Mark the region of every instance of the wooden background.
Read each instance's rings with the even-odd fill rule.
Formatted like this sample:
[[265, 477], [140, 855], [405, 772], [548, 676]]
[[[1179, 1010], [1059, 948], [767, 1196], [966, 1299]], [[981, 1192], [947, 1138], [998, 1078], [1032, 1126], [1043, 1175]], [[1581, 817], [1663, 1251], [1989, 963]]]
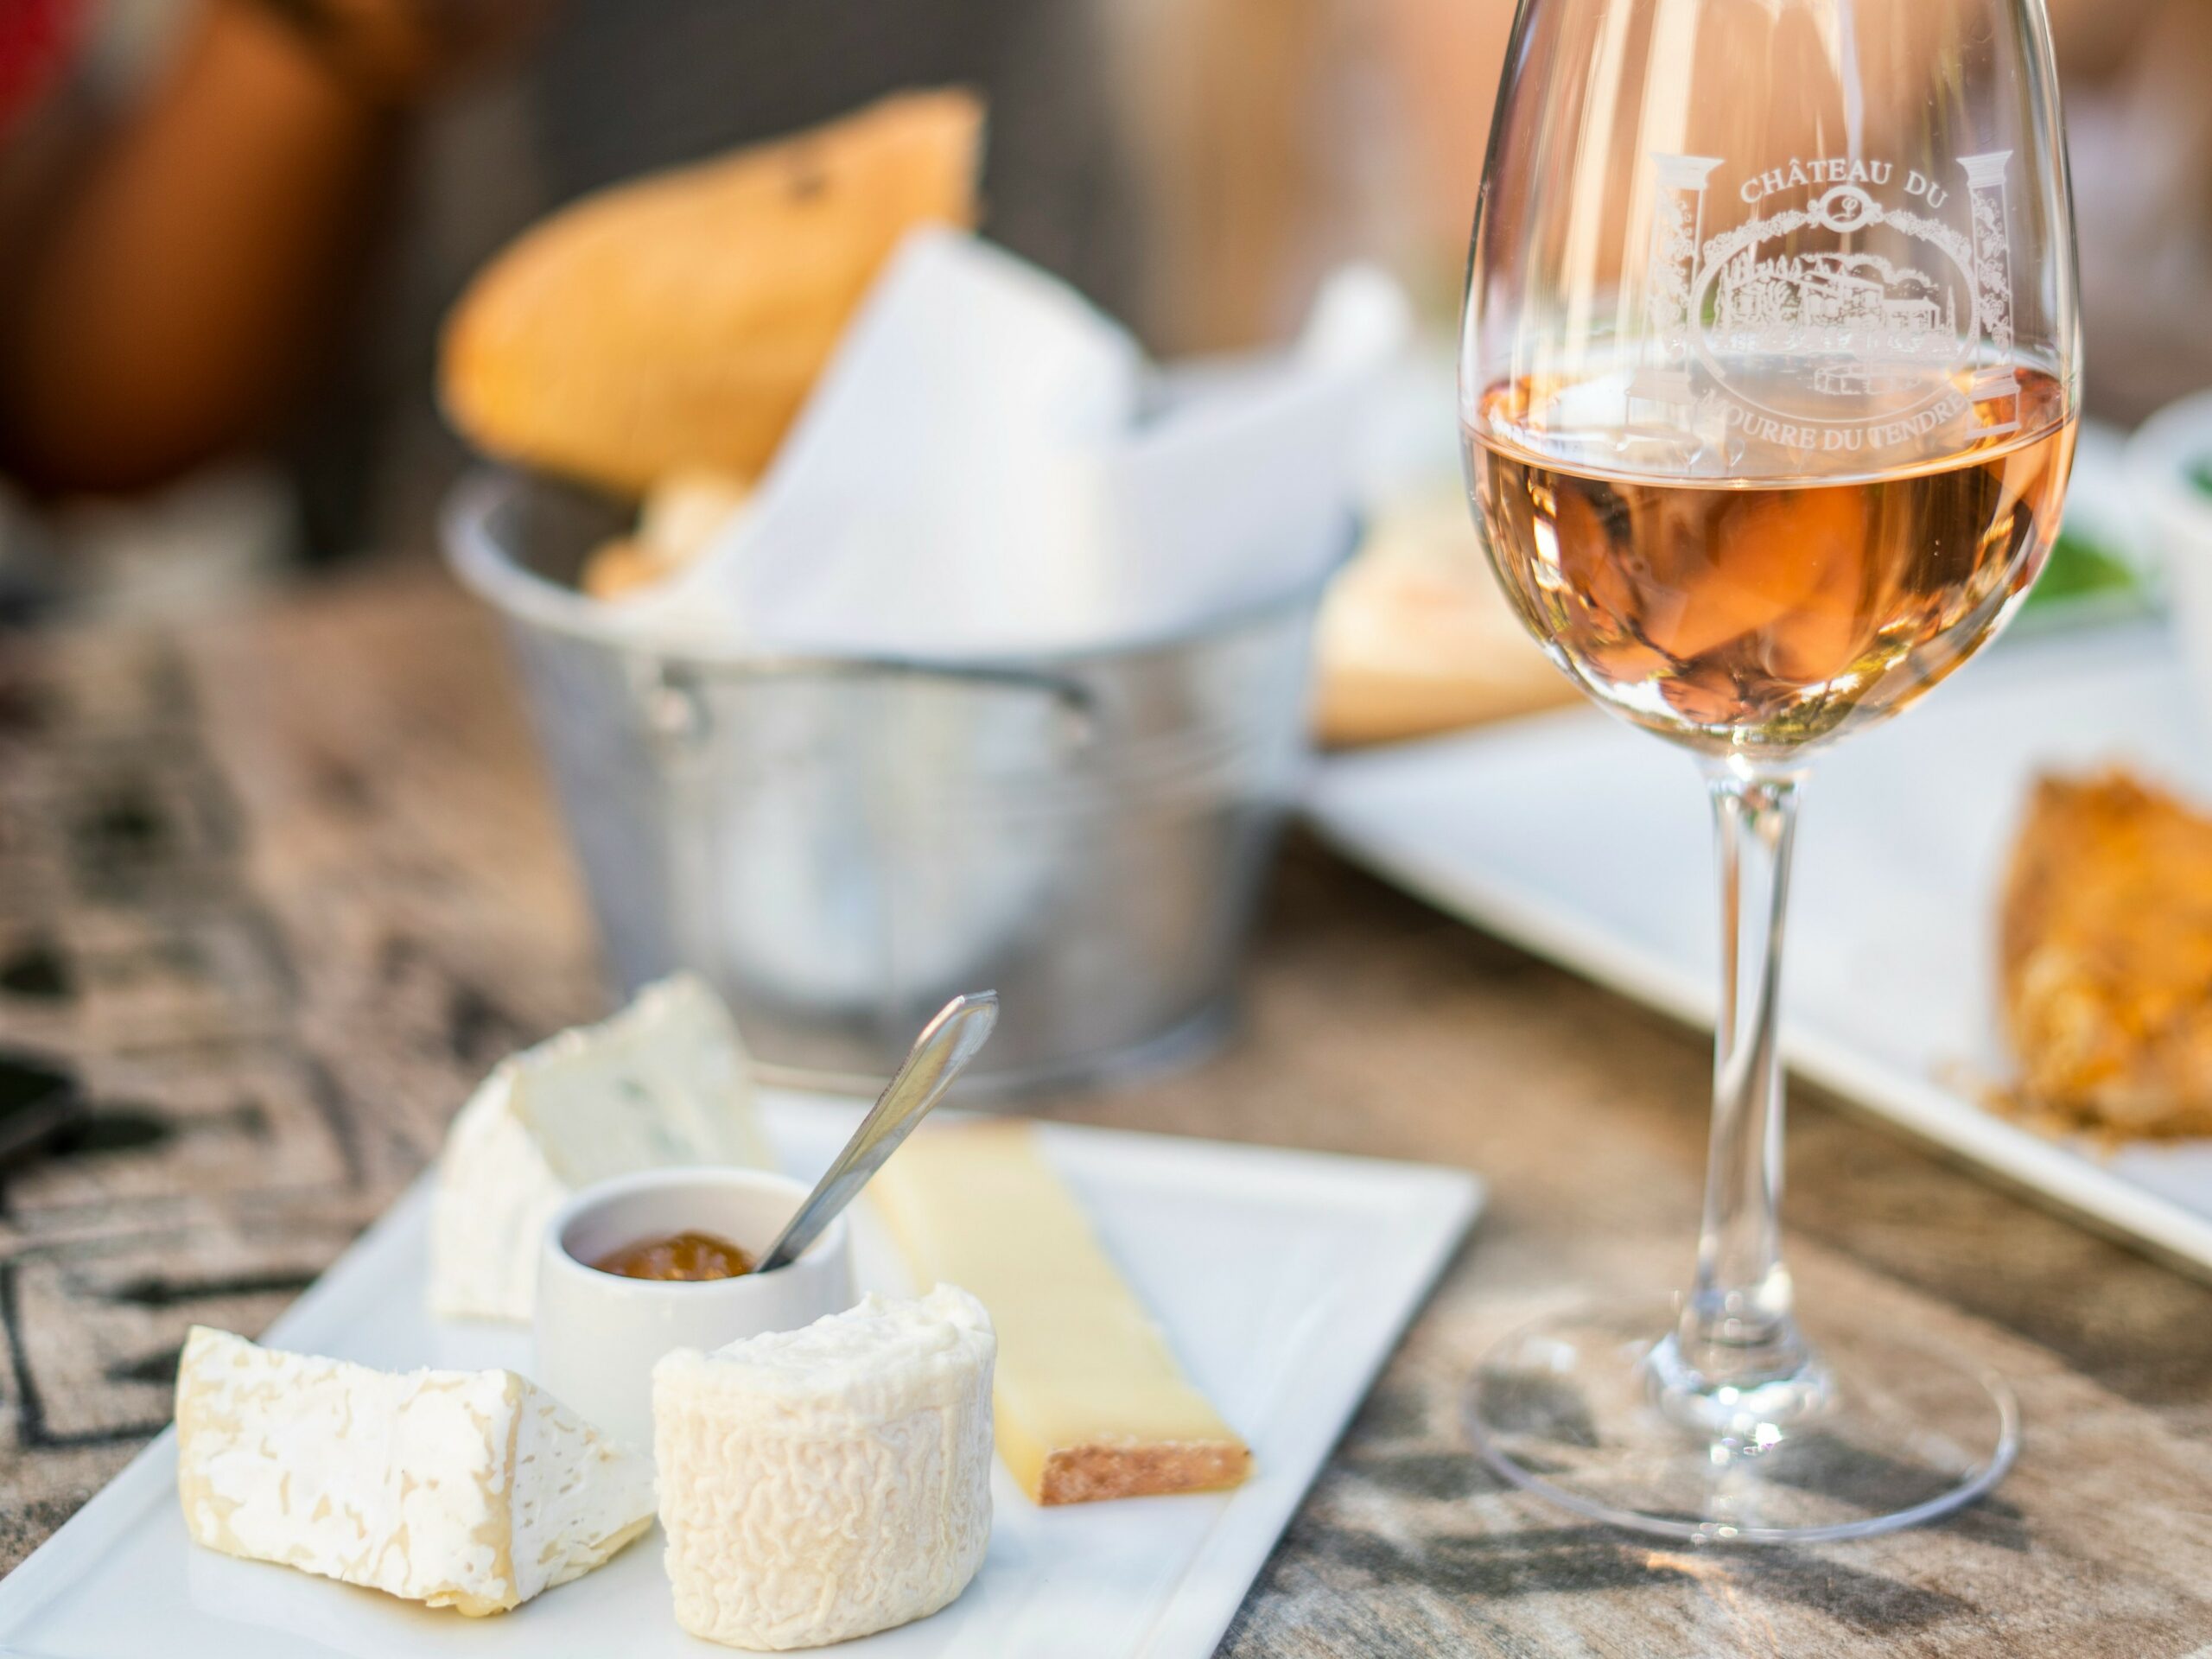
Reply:
[[[1125, 1090], [1039, 1103], [1066, 1120], [1458, 1163], [1489, 1178], [1492, 1206], [1343, 1444], [1224, 1643], [1228, 1656], [1444, 1656], [2212, 1655], [2212, 1291], [1999, 1192], [1801, 1090], [1789, 1135], [1789, 1243], [1808, 1305], [1845, 1321], [1901, 1322], [1984, 1355], [2018, 1387], [2029, 1437], [2019, 1466], [1993, 1498], [1942, 1526], [1866, 1542], [1758, 1552], [1667, 1548], [1562, 1517], [1498, 1488], [1466, 1449], [1456, 1397], [1478, 1351], [1508, 1326], [1596, 1288], [1668, 1290], [1688, 1271], [1702, 1161], [1706, 1041], [1390, 893], [1306, 842], [1293, 842], [1248, 968], [1246, 1026], [1234, 1047], [1201, 1069]], [[0, 1567], [18, 1561], [162, 1426], [181, 1333], [195, 1319], [257, 1332], [425, 1163], [466, 1090], [504, 1052], [600, 1008], [582, 912], [492, 627], [430, 569], [369, 571], [229, 617], [165, 630], [0, 638], [0, 1099], [43, 1064], [70, 1073], [94, 1113], [64, 1154], [7, 1179], [0, 1198]]]

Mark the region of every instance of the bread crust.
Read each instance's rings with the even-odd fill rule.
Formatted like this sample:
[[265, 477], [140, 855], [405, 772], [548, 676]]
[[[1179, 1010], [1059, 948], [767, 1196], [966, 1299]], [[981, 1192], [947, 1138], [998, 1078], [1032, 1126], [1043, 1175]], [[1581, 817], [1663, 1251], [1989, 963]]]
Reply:
[[764, 469], [879, 270], [907, 232], [925, 223], [972, 225], [983, 117], [980, 100], [964, 91], [896, 94], [822, 128], [609, 188], [573, 203], [524, 233], [480, 272], [449, 315], [442, 345], [441, 399], [451, 424], [484, 453], [631, 496], [674, 472], [702, 467], [751, 480]]
[[1574, 702], [1580, 694], [1534, 641], [1484, 563], [1465, 499], [1456, 492], [1437, 491], [1400, 502], [1380, 515], [1357, 556], [1338, 575], [1327, 597], [1317, 635], [1316, 732], [1322, 744], [1336, 747], [1414, 738]]

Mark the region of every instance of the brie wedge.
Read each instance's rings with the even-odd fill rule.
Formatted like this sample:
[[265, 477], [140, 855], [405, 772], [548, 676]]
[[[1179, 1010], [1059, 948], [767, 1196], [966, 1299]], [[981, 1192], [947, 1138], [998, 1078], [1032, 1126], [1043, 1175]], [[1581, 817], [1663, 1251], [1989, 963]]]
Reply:
[[942, 1285], [918, 1301], [868, 1296], [855, 1307], [801, 1329], [740, 1340], [711, 1354], [680, 1349], [661, 1358], [654, 1371], [655, 1446], [668, 1569], [679, 1624], [690, 1633], [737, 1648], [777, 1650], [836, 1643], [925, 1618], [957, 1599], [982, 1563], [990, 1532], [991, 1378], [996, 1342], [983, 1307], [963, 1290]]
[[989, 1311], [1000, 1344], [995, 1389], [996, 1447], [1010, 1474], [1030, 1498], [1044, 1505], [1235, 1486], [1250, 1472], [1250, 1451], [1184, 1374], [1161, 1332], [1099, 1243], [1077, 1198], [1046, 1161], [1028, 1124], [1004, 1122], [925, 1128], [889, 1160], [868, 1189], [918, 1282], [950, 1280], [970, 1287]]
[[683, 974], [645, 988], [628, 1007], [601, 1025], [567, 1031], [500, 1064], [471, 1096], [454, 1122], [440, 1159], [430, 1238], [429, 1305], [441, 1315], [527, 1321], [532, 1317], [540, 1236], [553, 1214], [574, 1190], [611, 1177], [669, 1165], [727, 1165], [772, 1167], [773, 1160], [757, 1121], [747, 1058], [734, 1026], [718, 996], [698, 977]]
[[599, 1567], [652, 1523], [654, 1471], [647, 1456], [610, 1442], [526, 1379], [505, 1370], [385, 1372], [348, 1362], [265, 1349], [234, 1335], [195, 1325], [183, 1351], [177, 1386], [178, 1484], [187, 1527], [194, 1542], [236, 1556], [274, 1562], [473, 1616], [500, 1612]]

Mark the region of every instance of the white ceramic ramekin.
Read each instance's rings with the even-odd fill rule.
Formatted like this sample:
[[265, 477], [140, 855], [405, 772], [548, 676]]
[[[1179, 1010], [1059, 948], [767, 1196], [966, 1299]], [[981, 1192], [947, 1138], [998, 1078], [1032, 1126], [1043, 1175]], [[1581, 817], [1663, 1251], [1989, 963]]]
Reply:
[[596, 1185], [574, 1196], [554, 1217], [543, 1240], [535, 1317], [536, 1381], [603, 1431], [642, 1450], [652, 1447], [651, 1372], [661, 1356], [681, 1346], [710, 1351], [741, 1338], [800, 1327], [855, 1304], [847, 1220], [839, 1217], [798, 1260], [771, 1273], [698, 1283], [642, 1281], [601, 1272], [588, 1262], [640, 1240], [697, 1229], [727, 1238], [755, 1257], [767, 1249], [809, 1189], [779, 1174], [732, 1168], [679, 1168], [642, 1172]]

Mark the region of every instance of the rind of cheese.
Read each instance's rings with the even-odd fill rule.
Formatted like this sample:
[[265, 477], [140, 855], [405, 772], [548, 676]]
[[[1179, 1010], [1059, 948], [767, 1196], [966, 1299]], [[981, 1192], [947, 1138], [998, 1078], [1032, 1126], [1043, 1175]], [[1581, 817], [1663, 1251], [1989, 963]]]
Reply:
[[230, 1333], [194, 1326], [183, 1351], [177, 1383], [178, 1485], [185, 1522], [194, 1542], [234, 1556], [276, 1563], [473, 1617], [500, 1612], [596, 1568], [644, 1531], [653, 1519], [653, 1471], [650, 1459], [610, 1441], [525, 1378], [508, 1370], [386, 1372], [345, 1361], [266, 1349]]
[[441, 398], [453, 424], [484, 452], [632, 495], [679, 468], [706, 467], [753, 480], [764, 470], [880, 269], [907, 232], [923, 224], [972, 225], [982, 124], [981, 102], [963, 91], [897, 94], [810, 131], [609, 188], [569, 206], [526, 232], [487, 264], [452, 312], [442, 346]]
[[499, 1064], [456, 1116], [441, 1157], [431, 1224], [429, 1299], [434, 1311], [444, 1316], [528, 1321], [533, 1314], [540, 1239], [553, 1214], [574, 1191], [599, 1180], [655, 1166], [727, 1165], [772, 1168], [774, 1160], [758, 1122], [746, 1052], [727, 1010], [710, 988], [695, 976], [679, 975], [645, 988], [627, 1008], [599, 1026], [572, 1029]]
[[1182, 1372], [1160, 1332], [1099, 1244], [1079, 1203], [1045, 1160], [1027, 1124], [1003, 1122], [925, 1128], [889, 1160], [868, 1188], [918, 1280], [961, 1282], [988, 1307], [1001, 1344], [995, 1400], [997, 1451], [1018, 1485], [1041, 1505], [1213, 1489], [1239, 1484], [1250, 1471], [1250, 1451]]
[[973, 1296], [942, 1285], [918, 1301], [870, 1295], [852, 1309], [801, 1329], [742, 1340], [710, 1354], [681, 1349], [661, 1358], [654, 1371], [655, 1446], [667, 1564], [679, 1624], [691, 1634], [737, 1648], [773, 1651], [844, 1641], [929, 1616], [957, 1598], [982, 1563], [990, 1535], [991, 1377], [995, 1344], [988, 1316]]

